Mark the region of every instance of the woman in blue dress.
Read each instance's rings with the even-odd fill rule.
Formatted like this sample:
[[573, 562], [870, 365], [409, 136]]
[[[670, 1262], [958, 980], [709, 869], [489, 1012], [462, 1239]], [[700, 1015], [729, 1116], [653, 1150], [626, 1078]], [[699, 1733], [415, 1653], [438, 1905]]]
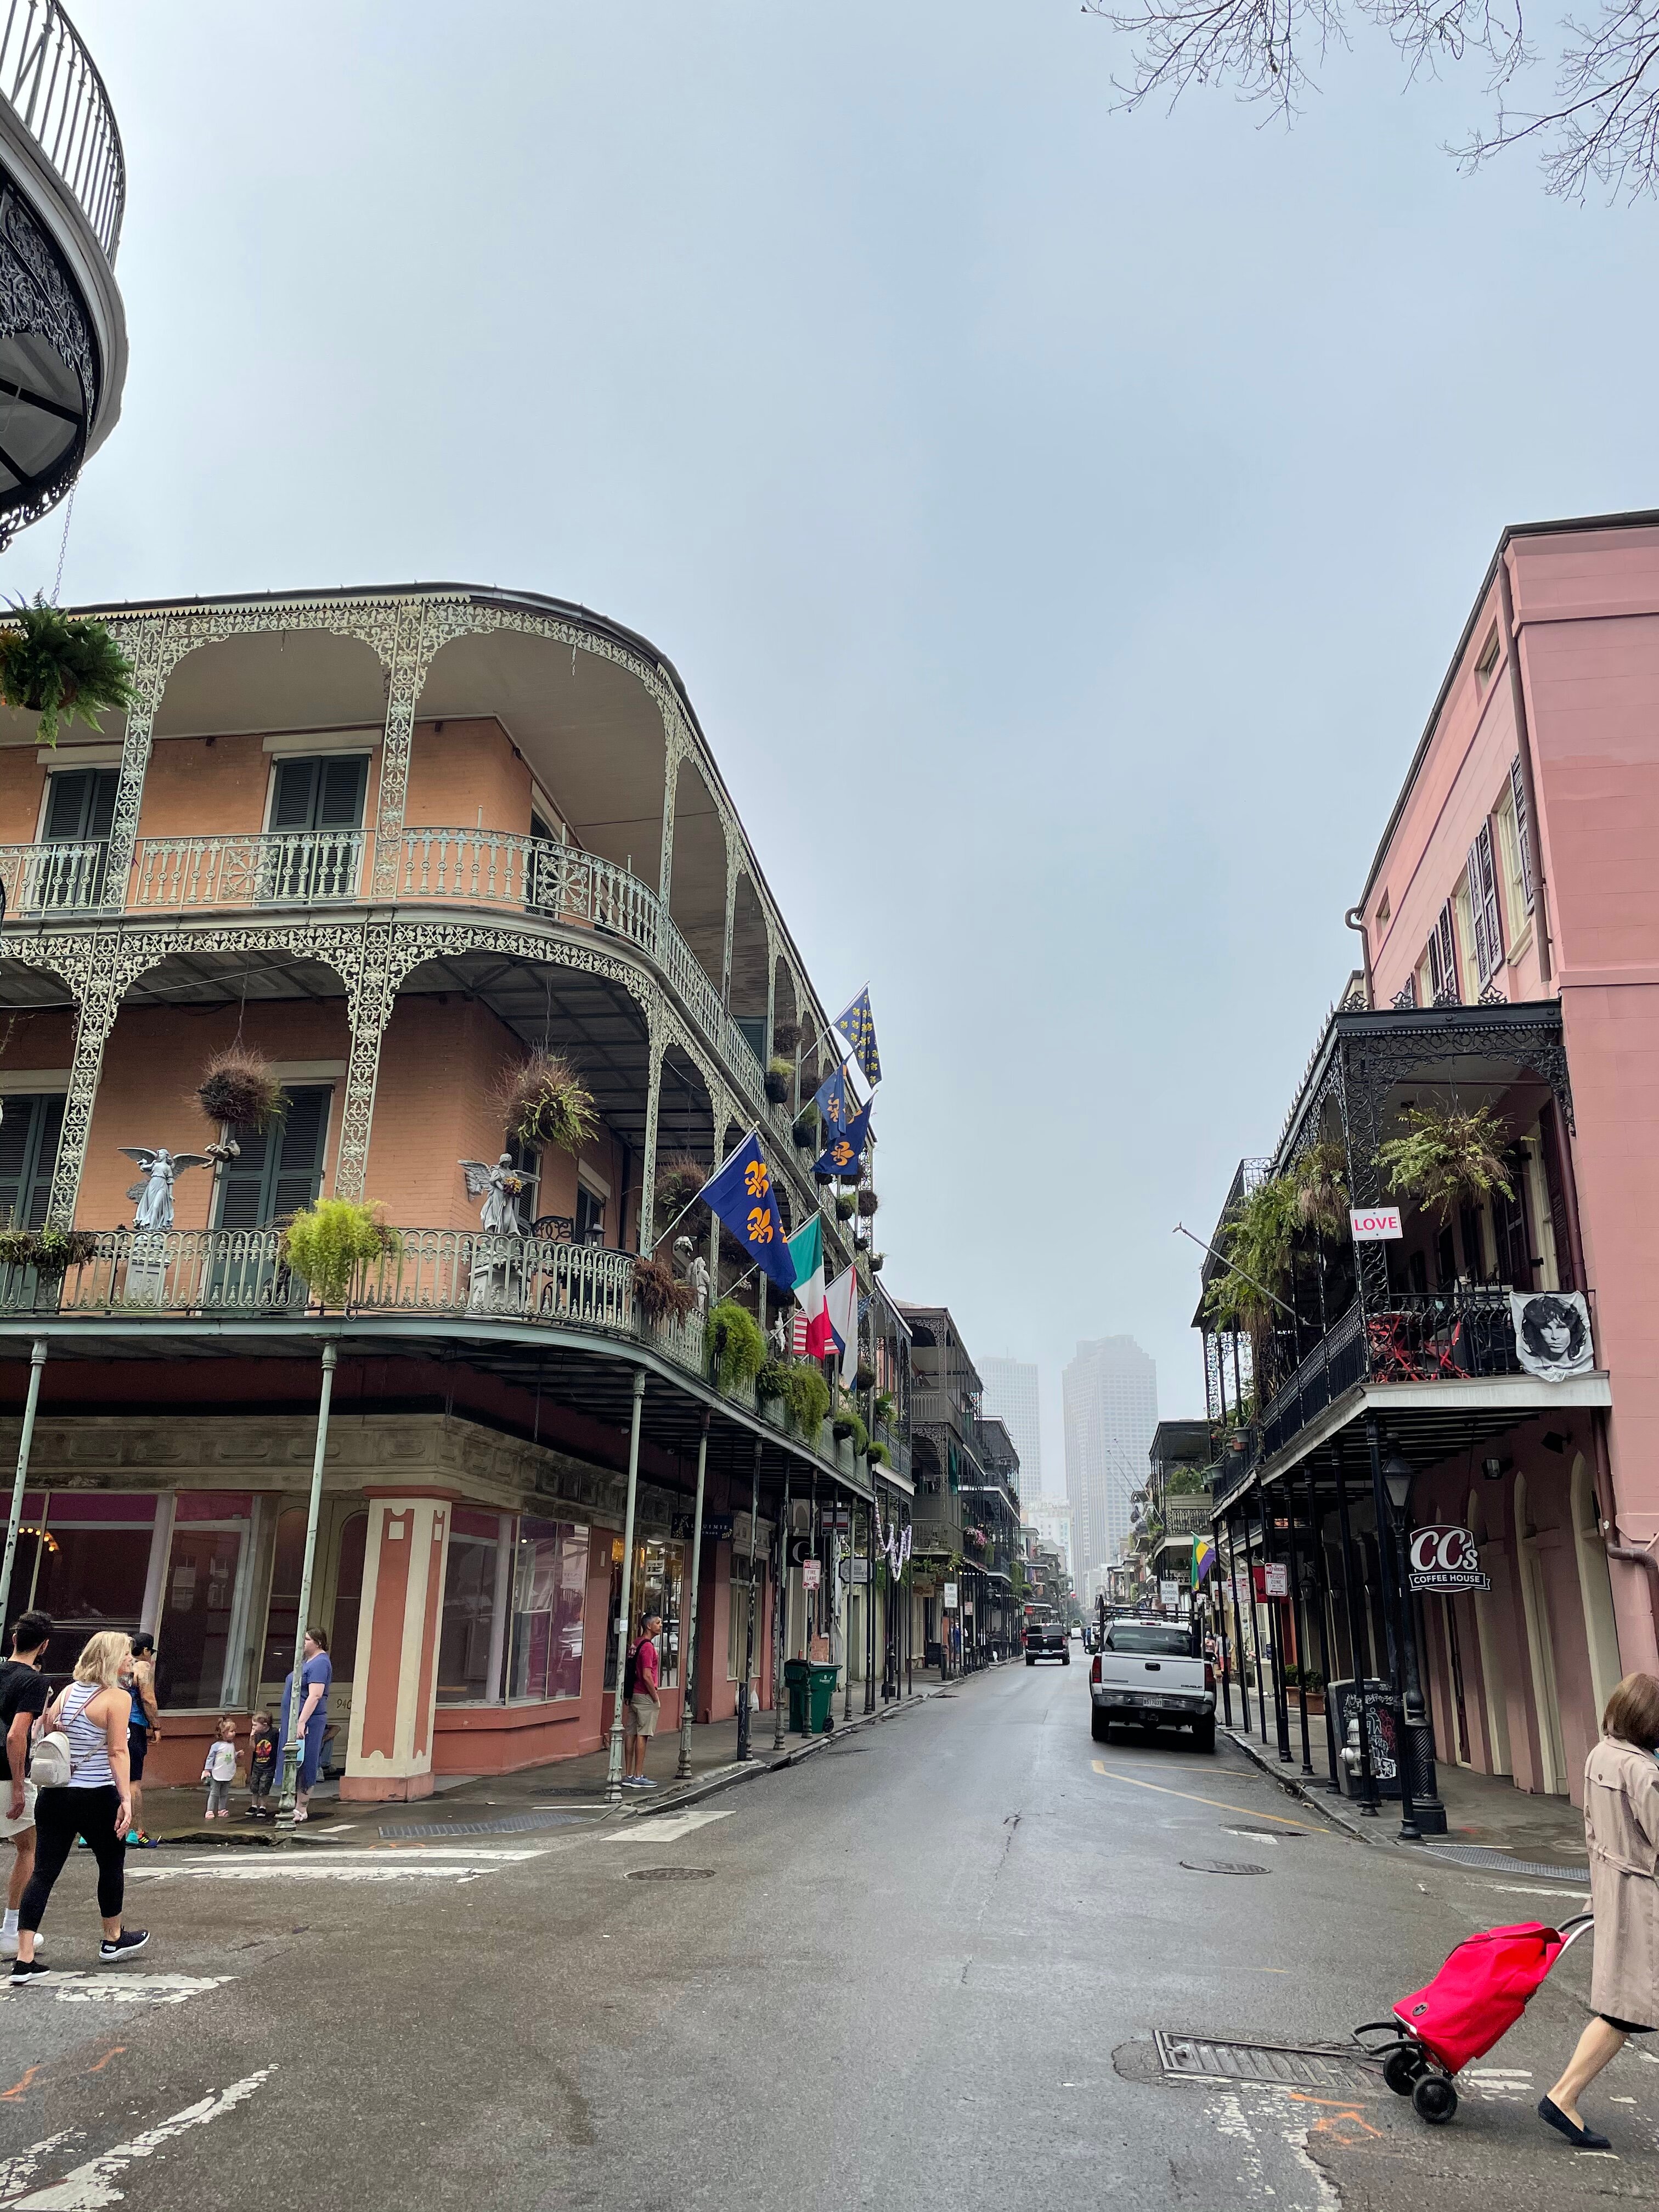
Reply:
[[[297, 1735], [301, 1750], [294, 1820], [297, 1824], [308, 1819], [307, 1801], [319, 1777], [327, 1715], [327, 1697], [332, 1677], [325, 1632], [312, 1626], [304, 1636], [301, 1686], [301, 1706]], [[284, 1682], [281, 1704], [282, 1756], [278, 1765], [279, 1776], [284, 1775], [294, 1678], [291, 1670]]]

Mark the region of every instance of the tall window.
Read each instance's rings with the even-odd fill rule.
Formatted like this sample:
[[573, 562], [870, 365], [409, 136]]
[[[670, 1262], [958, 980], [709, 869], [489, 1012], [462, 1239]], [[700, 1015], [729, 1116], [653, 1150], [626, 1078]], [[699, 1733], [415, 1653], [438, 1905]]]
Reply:
[[239, 1158], [226, 1164], [219, 1181], [216, 1227], [228, 1230], [259, 1227], [313, 1203], [320, 1191], [331, 1085], [283, 1089], [284, 1112], [262, 1133], [239, 1127], [234, 1133], [241, 1147]]
[[285, 842], [272, 848], [264, 861], [260, 895], [267, 899], [301, 902], [351, 897], [358, 889], [362, 847], [362, 831], [368, 763], [367, 755], [325, 755], [314, 758], [285, 758], [277, 762], [271, 787], [269, 830], [283, 836]]
[[119, 780], [118, 771], [112, 769], [58, 770], [49, 776], [40, 840], [43, 847], [63, 848], [40, 854], [32, 878], [29, 903], [37, 909], [65, 910], [93, 904], [101, 894], [106, 848]]
[[489, 1662], [494, 1638], [498, 1565], [501, 1547], [500, 1516], [493, 1513], [457, 1506], [451, 1514], [438, 1666], [437, 1701], [441, 1704], [483, 1701], [494, 1693]]
[[603, 1246], [605, 1240], [605, 1200], [579, 1182], [575, 1200], [574, 1237], [576, 1243]]
[[586, 1527], [526, 1517], [520, 1522], [514, 1557], [508, 1697], [534, 1700], [578, 1697], [580, 1693], [586, 1575], [589, 1545]]
[[1429, 969], [1433, 1003], [1437, 1006], [1460, 1004], [1455, 946], [1455, 902], [1449, 898], [1442, 908], [1428, 943]]
[[240, 1672], [241, 1636], [236, 1632], [236, 1599], [251, 1520], [252, 1498], [243, 1494], [181, 1493], [178, 1498], [157, 1632], [157, 1698], [162, 1706], [189, 1709], [215, 1706], [233, 1690], [233, 1677]]
[[1500, 964], [1504, 952], [1490, 819], [1484, 822], [1469, 852], [1468, 880], [1475, 958], [1480, 984], [1485, 985]]
[[1528, 818], [1522, 761], [1518, 753], [1511, 762], [1510, 775], [1510, 793], [1516, 832], [1521, 884], [1527, 912], [1533, 911], [1535, 896], [1528, 836]]

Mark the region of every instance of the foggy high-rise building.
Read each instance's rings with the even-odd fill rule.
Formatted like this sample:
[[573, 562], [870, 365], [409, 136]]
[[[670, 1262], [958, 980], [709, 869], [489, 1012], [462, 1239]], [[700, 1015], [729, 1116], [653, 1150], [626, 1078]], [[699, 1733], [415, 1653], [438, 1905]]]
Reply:
[[1008, 1358], [982, 1358], [976, 1362], [983, 1385], [982, 1408], [987, 1417], [1000, 1417], [1005, 1423], [1020, 1460], [1020, 1494], [1023, 1500], [1042, 1493], [1037, 1365]]
[[1155, 1362], [1128, 1335], [1079, 1343], [1075, 1357], [1063, 1370], [1066, 1491], [1072, 1505], [1073, 1573], [1080, 1592], [1091, 1596], [1105, 1566], [1115, 1558], [1130, 1526], [1130, 1493], [1147, 1483], [1149, 1450], [1158, 1420]]

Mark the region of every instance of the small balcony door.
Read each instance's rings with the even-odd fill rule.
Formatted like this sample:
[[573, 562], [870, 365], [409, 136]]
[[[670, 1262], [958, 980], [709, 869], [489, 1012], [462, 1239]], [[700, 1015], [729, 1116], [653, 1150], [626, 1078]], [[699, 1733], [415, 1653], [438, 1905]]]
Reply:
[[260, 891], [265, 899], [289, 904], [351, 898], [358, 891], [362, 848], [362, 827], [368, 764], [368, 755], [327, 755], [279, 760], [272, 783], [267, 853]]
[[33, 910], [50, 912], [76, 910], [97, 904], [101, 896], [109, 838], [119, 780], [118, 769], [88, 769], [53, 771], [48, 777], [46, 804], [27, 902]]
[[[65, 1103], [64, 1095], [12, 1096], [3, 1099], [3, 1119], [0, 1119], [0, 1225], [37, 1231], [45, 1225]], [[33, 1268], [12, 1267], [0, 1268], [0, 1307], [16, 1311], [34, 1306], [37, 1294], [37, 1274]]]
[[[262, 1133], [241, 1127], [231, 1131], [240, 1147], [240, 1157], [221, 1170], [214, 1227], [225, 1231], [264, 1230], [311, 1203], [319, 1195], [332, 1087], [323, 1085], [283, 1089], [286, 1113]], [[222, 1254], [215, 1267], [214, 1303], [234, 1305], [287, 1303], [286, 1293], [278, 1297], [276, 1262], [258, 1251]]]

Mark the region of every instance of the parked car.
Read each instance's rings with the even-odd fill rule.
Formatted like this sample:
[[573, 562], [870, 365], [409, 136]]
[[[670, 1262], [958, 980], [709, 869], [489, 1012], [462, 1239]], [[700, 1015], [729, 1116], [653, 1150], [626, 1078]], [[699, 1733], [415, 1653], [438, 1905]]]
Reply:
[[1027, 1666], [1034, 1666], [1039, 1658], [1058, 1659], [1065, 1665], [1070, 1665], [1069, 1641], [1063, 1624], [1058, 1621], [1034, 1622], [1027, 1623], [1025, 1632], [1025, 1656]]
[[1197, 1650], [1192, 1628], [1121, 1617], [1109, 1625], [1091, 1670], [1091, 1734], [1095, 1741], [1105, 1742], [1112, 1721], [1147, 1727], [1191, 1726], [1196, 1749], [1212, 1753], [1215, 1738], [1215, 1680], [1212, 1668]]

